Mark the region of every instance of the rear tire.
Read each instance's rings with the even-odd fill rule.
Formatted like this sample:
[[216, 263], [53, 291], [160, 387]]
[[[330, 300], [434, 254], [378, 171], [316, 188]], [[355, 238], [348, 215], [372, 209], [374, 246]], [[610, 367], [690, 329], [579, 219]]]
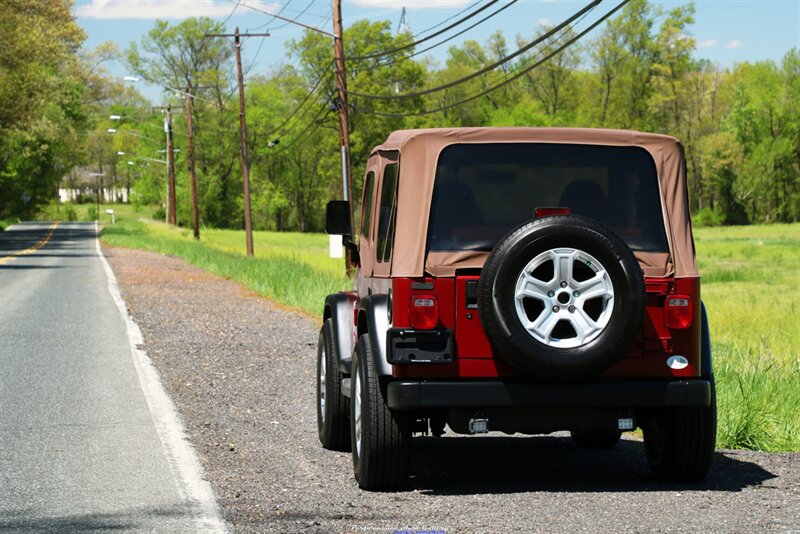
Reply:
[[616, 446], [621, 437], [621, 431], [616, 430], [612, 431], [597, 431], [580, 433], [578, 432], [571, 432], [571, 436], [577, 447], [587, 449], [610, 449]]
[[409, 420], [407, 414], [390, 410], [386, 405], [383, 389], [375, 369], [371, 344], [367, 335], [362, 335], [357, 344], [353, 362], [352, 395], [350, 406], [351, 414], [351, 446], [355, 477], [361, 489], [377, 491], [393, 490], [406, 484], [409, 470], [411, 442], [411, 434]]
[[717, 419], [715, 385], [712, 376], [711, 383], [711, 406], [696, 408], [673, 408], [658, 410], [644, 428], [644, 443], [647, 460], [656, 479], [673, 482], [694, 482], [704, 479], [713, 461], [715, 450]]
[[341, 390], [341, 373], [339, 369], [339, 357], [337, 348], [334, 342], [332, 319], [327, 319], [324, 323], [320, 332], [318, 346], [317, 373], [317, 415], [319, 439], [324, 448], [331, 450], [348, 452], [350, 447], [349, 399], [343, 396]]

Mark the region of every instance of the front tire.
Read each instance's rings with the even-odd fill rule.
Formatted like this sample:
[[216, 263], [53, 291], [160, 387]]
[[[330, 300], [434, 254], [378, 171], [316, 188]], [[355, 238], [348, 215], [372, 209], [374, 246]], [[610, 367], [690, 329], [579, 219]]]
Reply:
[[704, 479], [713, 461], [715, 449], [717, 419], [715, 385], [712, 376], [711, 383], [711, 403], [709, 407], [673, 408], [658, 410], [644, 428], [644, 443], [647, 460], [655, 477], [661, 480], [673, 482], [694, 482]]
[[410, 426], [407, 414], [390, 410], [386, 404], [383, 391], [374, 364], [372, 347], [367, 335], [363, 335], [358, 341], [354, 357], [351, 408], [351, 443], [354, 473], [360, 489], [377, 491], [393, 490], [405, 484], [407, 480], [410, 460], [411, 438]]
[[331, 450], [346, 452], [350, 450], [350, 437], [349, 408], [348, 399], [341, 394], [341, 381], [342, 377], [339, 368], [339, 358], [333, 335], [333, 324], [331, 319], [327, 319], [324, 323], [319, 335], [317, 367], [317, 418], [319, 439], [324, 448]]

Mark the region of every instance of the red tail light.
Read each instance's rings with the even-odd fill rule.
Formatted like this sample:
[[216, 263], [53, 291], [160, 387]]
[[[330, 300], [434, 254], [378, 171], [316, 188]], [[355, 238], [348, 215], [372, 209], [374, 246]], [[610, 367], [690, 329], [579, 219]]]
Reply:
[[667, 297], [665, 304], [664, 315], [666, 326], [671, 329], [686, 329], [692, 324], [693, 318], [693, 305], [691, 297], [686, 295], [673, 295]]
[[410, 321], [412, 328], [424, 330], [429, 330], [434, 328], [438, 325], [439, 319], [439, 312], [438, 301], [435, 296], [427, 295], [416, 295], [412, 297], [412, 304], [410, 312]]
[[571, 212], [570, 208], [564, 207], [539, 207], [534, 210], [534, 217], [537, 218], [554, 215], [569, 215]]

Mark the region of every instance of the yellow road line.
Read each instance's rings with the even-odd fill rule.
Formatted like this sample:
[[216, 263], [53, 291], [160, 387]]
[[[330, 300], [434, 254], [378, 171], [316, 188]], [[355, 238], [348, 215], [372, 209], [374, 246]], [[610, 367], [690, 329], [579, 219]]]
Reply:
[[6, 257], [0, 258], [0, 266], [11, 261], [18, 257], [32, 254], [47, 244], [50, 239], [56, 228], [60, 223], [55, 221], [51, 226], [47, 235], [36, 244], [29, 248]]

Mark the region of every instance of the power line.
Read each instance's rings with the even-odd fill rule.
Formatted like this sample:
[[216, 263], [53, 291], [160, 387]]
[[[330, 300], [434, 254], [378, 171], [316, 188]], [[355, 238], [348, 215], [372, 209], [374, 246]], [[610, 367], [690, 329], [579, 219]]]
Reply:
[[512, 53], [491, 64], [484, 67], [468, 75], [439, 86], [411, 93], [398, 94], [392, 95], [377, 95], [348, 91], [349, 95], [370, 99], [385, 100], [389, 100], [419, 97], [444, 90], [464, 83], [496, 68], [501, 65], [506, 63], [517, 57], [557, 33], [577, 19], [589, 13], [599, 5], [602, 0], [594, 0], [554, 28], [551, 29], [531, 42]]
[[227, 23], [237, 10], [241, 4], [241, 0], [236, 0], [236, 4], [226, 18], [225, 18], [221, 24], [223, 26]]
[[379, 64], [382, 67], [387, 67], [406, 60], [429, 51], [456, 38], [500, 13], [517, 2], [519, 0], [510, 0], [507, 4], [466, 28], [451, 36], [441, 41], [421, 50], [415, 52], [406, 56], [397, 57], [388, 62]]
[[360, 56], [352, 56], [347, 58], [348, 61], [353, 61], [373, 59], [392, 54], [418, 45], [446, 32], [484, 11], [500, 0], [489, 0], [486, 4], [475, 11], [462, 18], [442, 29], [426, 37], [398, 47], [388, 50]]
[[481, 0], [478, 0], [460, 11], [436, 24], [425, 29], [414, 35], [415, 38], [428, 32], [457, 17], [470, 10], [479, 4]]
[[324, 80], [330, 80], [331, 74], [326, 75], [322, 74], [312, 88], [306, 95], [300, 103], [285, 119], [281, 124], [266, 135], [268, 137], [281, 132], [284, 127], [298, 112], [317, 90], [323, 81]]
[[330, 112], [330, 109], [325, 106], [322, 106], [315, 116], [293, 140], [276, 151], [273, 155], [277, 155], [281, 154], [287, 150], [295, 144], [314, 126], [319, 127], [318, 121], [320, 120], [320, 116], [326, 111]]
[[[246, 8], [273, 17], [311, 30], [320, 33], [324, 34], [330, 37], [334, 37], [333, 34], [320, 29], [300, 22], [296, 20], [290, 19], [277, 14], [266, 11], [247, 4], [240, 4]], [[229, 0], [229, 2], [235, 2], [238, 0]]]
[[532, 64], [506, 76], [506, 78], [495, 85], [478, 93], [472, 95], [455, 103], [448, 104], [432, 110], [423, 110], [418, 112], [402, 113], [389, 113], [370, 111], [361, 111], [361, 113], [377, 116], [390, 117], [404, 117], [428, 115], [446, 110], [466, 103], [486, 95], [504, 86], [536, 68], [558, 54], [598, 26], [610, 17], [631, 0], [623, 0], [620, 3], [598, 20], [564, 44], [541, 59]]

